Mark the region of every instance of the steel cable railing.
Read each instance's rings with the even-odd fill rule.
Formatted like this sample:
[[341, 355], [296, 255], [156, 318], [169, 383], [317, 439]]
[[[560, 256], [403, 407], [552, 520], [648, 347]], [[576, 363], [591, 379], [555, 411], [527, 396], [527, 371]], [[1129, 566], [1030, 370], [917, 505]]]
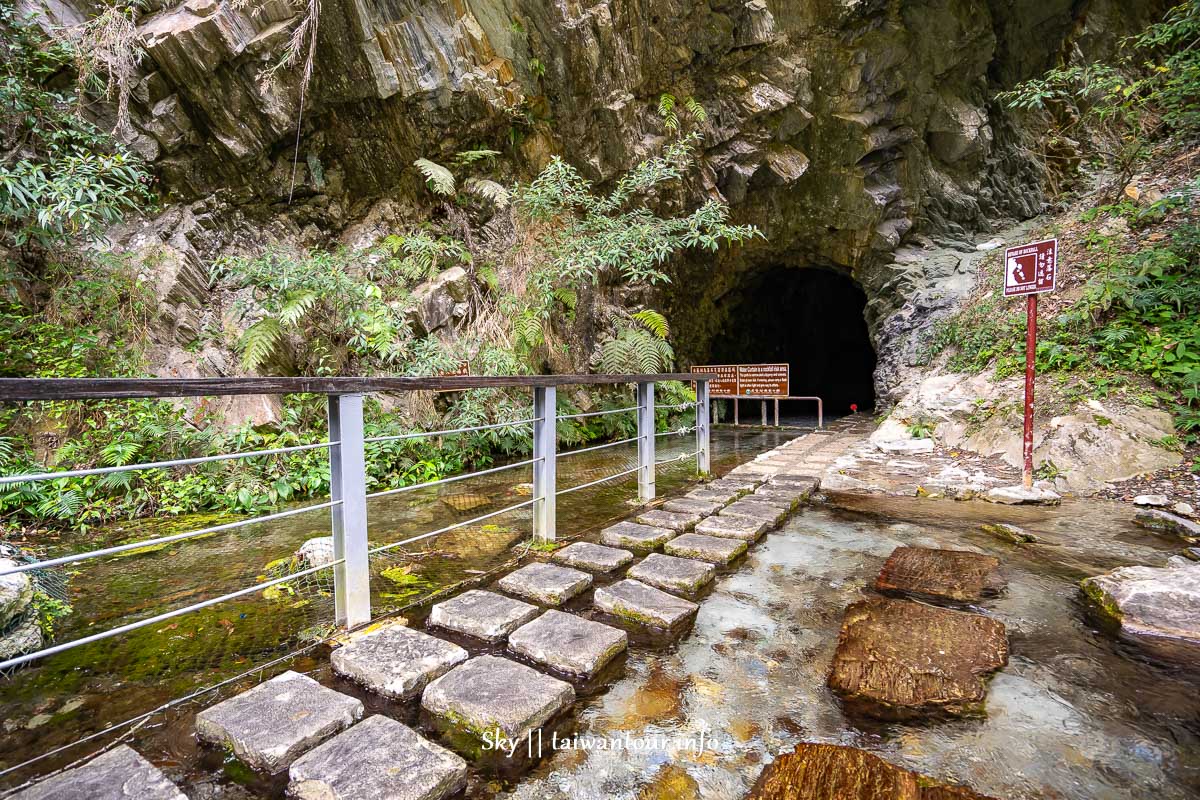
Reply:
[[543, 459], [537, 458], [533, 458], [521, 461], [442, 479], [389, 489], [367, 494], [367, 499], [383, 497], [420, 489], [447, 484], [501, 471], [535, 464]]
[[617, 409], [608, 410], [593, 412], [588, 412], [566, 415], [558, 415], [555, 417], [559, 420], [578, 419], [609, 415], [639, 410], [641, 406], [633, 406]]
[[574, 450], [562, 452], [557, 455], [558, 458], [562, 458], [597, 451], [631, 443], [638, 441], [640, 437], [635, 436], [616, 441]]
[[515, 427], [525, 424], [535, 423], [543, 421], [542, 417], [531, 418], [507, 422], [434, 431], [391, 435], [363, 438], [364, 443], [374, 443], [432, 437], [435, 436], [450, 435], [477, 431]]
[[479, 522], [509, 512], [533, 505], [537, 500], [531, 499], [467, 520], [463, 521], [432, 531], [397, 542], [372, 548], [367, 550], [367, 556], [372, 555], [419, 541]]
[[633, 468], [582, 484], [564, 489], [556, 491], [556, 495], [560, 496], [566, 494], [587, 488], [638, 472], [641, 468], [641, 466]]

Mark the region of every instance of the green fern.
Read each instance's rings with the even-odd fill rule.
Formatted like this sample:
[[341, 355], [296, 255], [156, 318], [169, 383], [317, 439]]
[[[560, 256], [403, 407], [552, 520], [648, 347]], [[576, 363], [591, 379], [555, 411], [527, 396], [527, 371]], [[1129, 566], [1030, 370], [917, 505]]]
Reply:
[[238, 342], [238, 348], [242, 356], [242, 367], [249, 372], [254, 372], [266, 362], [274, 352], [282, 337], [283, 329], [279, 319], [275, 317], [268, 316], [253, 325], [244, 332]]
[[456, 185], [454, 177], [446, 167], [427, 159], [421, 158], [414, 161], [413, 163], [425, 178], [427, 187], [436, 194], [448, 196], [455, 194]]
[[465, 185], [469, 191], [490, 201], [498, 209], [506, 208], [509, 204], [510, 198], [508, 190], [500, 184], [491, 180], [470, 178]]
[[463, 165], [471, 164], [480, 161], [487, 161], [489, 164], [494, 162], [496, 157], [500, 155], [500, 151], [488, 149], [471, 150], [461, 151], [456, 154], [455, 163]]
[[645, 309], [632, 314], [633, 318], [644, 326], [657, 337], [664, 340], [668, 338], [670, 334], [669, 324], [664, 316], [658, 312], [651, 309]]
[[499, 275], [493, 264], [485, 264], [477, 269], [476, 274], [478, 279], [487, 287], [489, 291], [495, 292], [499, 285]]
[[528, 349], [533, 349], [541, 345], [544, 341], [544, 333], [541, 320], [533, 310], [527, 309], [517, 315], [513, 321], [513, 329], [518, 341]]
[[685, 102], [685, 107], [688, 113], [697, 123], [702, 124], [706, 122], [708, 118], [707, 112], [701, 104], [692, 97], [689, 96]]
[[554, 298], [569, 310], [575, 310], [578, 300], [577, 292], [573, 289], [568, 287], [559, 287], [554, 289], [552, 293]]
[[669, 131], [673, 132], [677, 130], [679, 126], [679, 120], [675, 111], [676, 97], [669, 93], [662, 93], [659, 99], [658, 112], [664, 123], [664, 128]]
[[311, 290], [299, 290], [285, 294], [278, 316], [280, 323], [285, 326], [293, 326], [300, 322], [317, 303], [319, 299], [318, 293]]

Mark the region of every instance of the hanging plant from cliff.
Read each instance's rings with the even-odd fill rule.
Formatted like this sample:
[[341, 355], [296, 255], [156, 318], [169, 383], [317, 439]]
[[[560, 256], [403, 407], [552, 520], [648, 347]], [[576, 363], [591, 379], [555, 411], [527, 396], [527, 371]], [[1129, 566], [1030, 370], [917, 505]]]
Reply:
[[517, 208], [534, 220], [554, 220], [559, 224], [550, 241], [550, 268], [553, 282], [571, 285], [586, 281], [595, 282], [606, 276], [618, 276], [628, 282], [660, 283], [669, 280], [661, 265], [678, 252], [691, 246], [714, 252], [723, 244], [742, 242], [762, 234], [754, 225], [730, 225], [727, 205], [710, 200], [683, 217], [661, 217], [648, 207], [662, 188], [682, 179], [692, 162], [701, 136], [693, 132], [667, 145], [662, 154], [643, 161], [619, 179], [607, 195], [595, 195], [591, 184], [575, 168], [556, 156], [533, 182], [516, 190]]
[[[420, 158], [412, 162], [425, 179], [427, 188], [437, 196], [452, 197], [457, 193], [458, 184], [453, 172], [448, 167], [425, 158]], [[470, 177], [463, 183], [466, 190], [492, 203], [496, 209], [502, 209], [508, 206], [510, 199], [508, 190], [500, 184], [492, 180], [475, 177]], [[468, 168], [473, 165], [482, 164], [494, 165], [496, 156], [501, 155], [499, 151], [488, 149], [476, 149], [457, 152], [453, 163], [461, 168]]]

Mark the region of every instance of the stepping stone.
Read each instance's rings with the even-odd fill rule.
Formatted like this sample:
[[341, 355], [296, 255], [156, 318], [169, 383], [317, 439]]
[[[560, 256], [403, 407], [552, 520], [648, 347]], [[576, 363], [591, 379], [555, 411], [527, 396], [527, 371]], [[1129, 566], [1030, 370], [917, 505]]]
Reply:
[[634, 557], [630, 551], [586, 542], [576, 542], [554, 553], [550, 558], [555, 562], [580, 569], [603, 573], [614, 571], [630, 563]]
[[272, 774], [279, 772], [292, 763], [299, 755], [361, 719], [364, 709], [361, 701], [322, 686], [311, 678], [292, 671], [288, 671], [243, 693], [201, 711], [196, 718], [196, 731], [202, 741], [231, 748], [235, 756], [251, 767]]
[[497, 582], [497, 586], [505, 591], [545, 605], [554, 606], [560, 605], [588, 588], [593, 581], [590, 574], [577, 570], [550, 564], [536, 562], [527, 565], [503, 577]]
[[703, 535], [742, 540], [746, 542], [755, 542], [772, 526], [767, 522], [760, 519], [741, 516], [727, 516], [721, 513], [703, 520], [696, 528], [695, 532]]
[[745, 517], [766, 522], [771, 527], [778, 525], [791, 513], [787, 507], [776, 504], [750, 500], [744, 498], [722, 509], [721, 515], [728, 517], [734, 516], [739, 517]]
[[883, 566], [876, 580], [875, 587], [877, 591], [902, 593], [922, 599], [964, 602], [975, 602], [986, 596], [994, 596], [1004, 587], [1003, 580], [995, 573], [1001, 561], [994, 557], [970, 552], [912, 547], [898, 547], [892, 553]]
[[82, 765], [56, 775], [12, 796], [9, 800], [131, 800], [187, 800], [185, 795], [148, 761], [127, 745], [120, 745]]
[[677, 534], [672, 530], [624, 521], [602, 530], [600, 539], [603, 544], [618, 547], [626, 547], [637, 552], [647, 552], [655, 550]]
[[657, 588], [692, 596], [715, 577], [715, 567], [703, 561], [660, 554], [651, 554], [628, 571], [627, 576]]
[[497, 593], [475, 589], [433, 606], [428, 621], [432, 625], [494, 643], [501, 642], [514, 630], [537, 616], [540, 610], [537, 606], [507, 597]]
[[405, 700], [420, 693], [429, 681], [445, 673], [468, 658], [467, 651], [456, 645], [398, 624], [393, 624], [359, 634], [352, 634], [350, 642], [332, 651], [331, 660], [334, 671], [363, 685], [370, 690], [389, 698]]
[[468, 764], [457, 755], [427, 740], [407, 726], [388, 717], [376, 714], [317, 747], [294, 762], [289, 771], [288, 797], [302, 800], [440, 800], [462, 789], [467, 784]]
[[507, 740], [524, 740], [531, 731], [538, 729], [575, 700], [575, 692], [569, 683], [543, 674], [532, 668], [501, 657], [485, 655], [474, 658], [429, 684], [422, 697], [422, 708], [452, 728], [466, 734], [478, 742], [496, 741], [498, 730]]
[[556, 610], [548, 610], [538, 618], [515, 631], [509, 636], [509, 647], [512, 651], [553, 669], [585, 678], [592, 677], [627, 647], [628, 638], [625, 631]]
[[704, 561], [725, 565], [730, 563], [745, 552], [748, 546], [747, 542], [729, 538], [718, 537], [694, 533], [690, 533], [676, 538], [667, 543], [664, 548], [667, 554], [687, 558], [696, 558]]
[[641, 626], [671, 630], [683, 625], [696, 614], [699, 606], [695, 603], [674, 596], [636, 580], [626, 579], [609, 586], [598, 588], [594, 596], [595, 606], [602, 611], [613, 616]]
[[682, 513], [665, 511], [657, 509], [643, 513], [636, 518], [636, 522], [655, 527], [664, 528], [679, 532], [685, 531], [691, 528], [702, 519], [702, 515], [692, 512]]
[[745, 499], [785, 505], [792, 511], [806, 500], [808, 495], [792, 488], [780, 487], [765, 485], [746, 497]]
[[695, 500], [705, 502], [716, 502], [725, 505], [732, 501], [742, 494], [741, 492], [724, 491], [702, 488], [693, 490], [684, 495], [683, 499]]
[[724, 502], [699, 500], [694, 498], [684, 497], [670, 500], [663, 504], [662, 509], [668, 512], [687, 514], [697, 514], [703, 517], [710, 515], [723, 507]]
[[751, 491], [763, 482], [759, 479], [741, 478], [730, 477], [728, 476], [708, 483], [704, 485], [707, 490], [736, 493], [746, 493]]
[[841, 697], [848, 710], [886, 720], [905, 720], [928, 716], [962, 716], [983, 714], [986, 697], [985, 678], [1008, 663], [1008, 646], [1004, 624], [980, 614], [965, 613], [900, 599], [875, 598], [850, 605], [846, 610], [827, 683]]

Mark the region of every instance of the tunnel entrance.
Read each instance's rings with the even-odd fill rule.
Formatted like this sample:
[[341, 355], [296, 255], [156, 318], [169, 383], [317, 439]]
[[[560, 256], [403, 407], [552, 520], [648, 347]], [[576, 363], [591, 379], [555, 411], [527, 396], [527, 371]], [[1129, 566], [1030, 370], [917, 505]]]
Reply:
[[[836, 271], [814, 268], [801, 269], [778, 267], [758, 275], [733, 299], [725, 330], [712, 341], [710, 364], [758, 363], [790, 363], [790, 394], [798, 396], [814, 395], [823, 397], [827, 417], [848, 414], [853, 403], [863, 412], [874, 407], [873, 373], [877, 362], [864, 317], [866, 295], [851, 278]], [[812, 403], [781, 403], [781, 418], [808, 417], [815, 413]], [[760, 411], [755, 404], [743, 404], [743, 421], [758, 420]]]

